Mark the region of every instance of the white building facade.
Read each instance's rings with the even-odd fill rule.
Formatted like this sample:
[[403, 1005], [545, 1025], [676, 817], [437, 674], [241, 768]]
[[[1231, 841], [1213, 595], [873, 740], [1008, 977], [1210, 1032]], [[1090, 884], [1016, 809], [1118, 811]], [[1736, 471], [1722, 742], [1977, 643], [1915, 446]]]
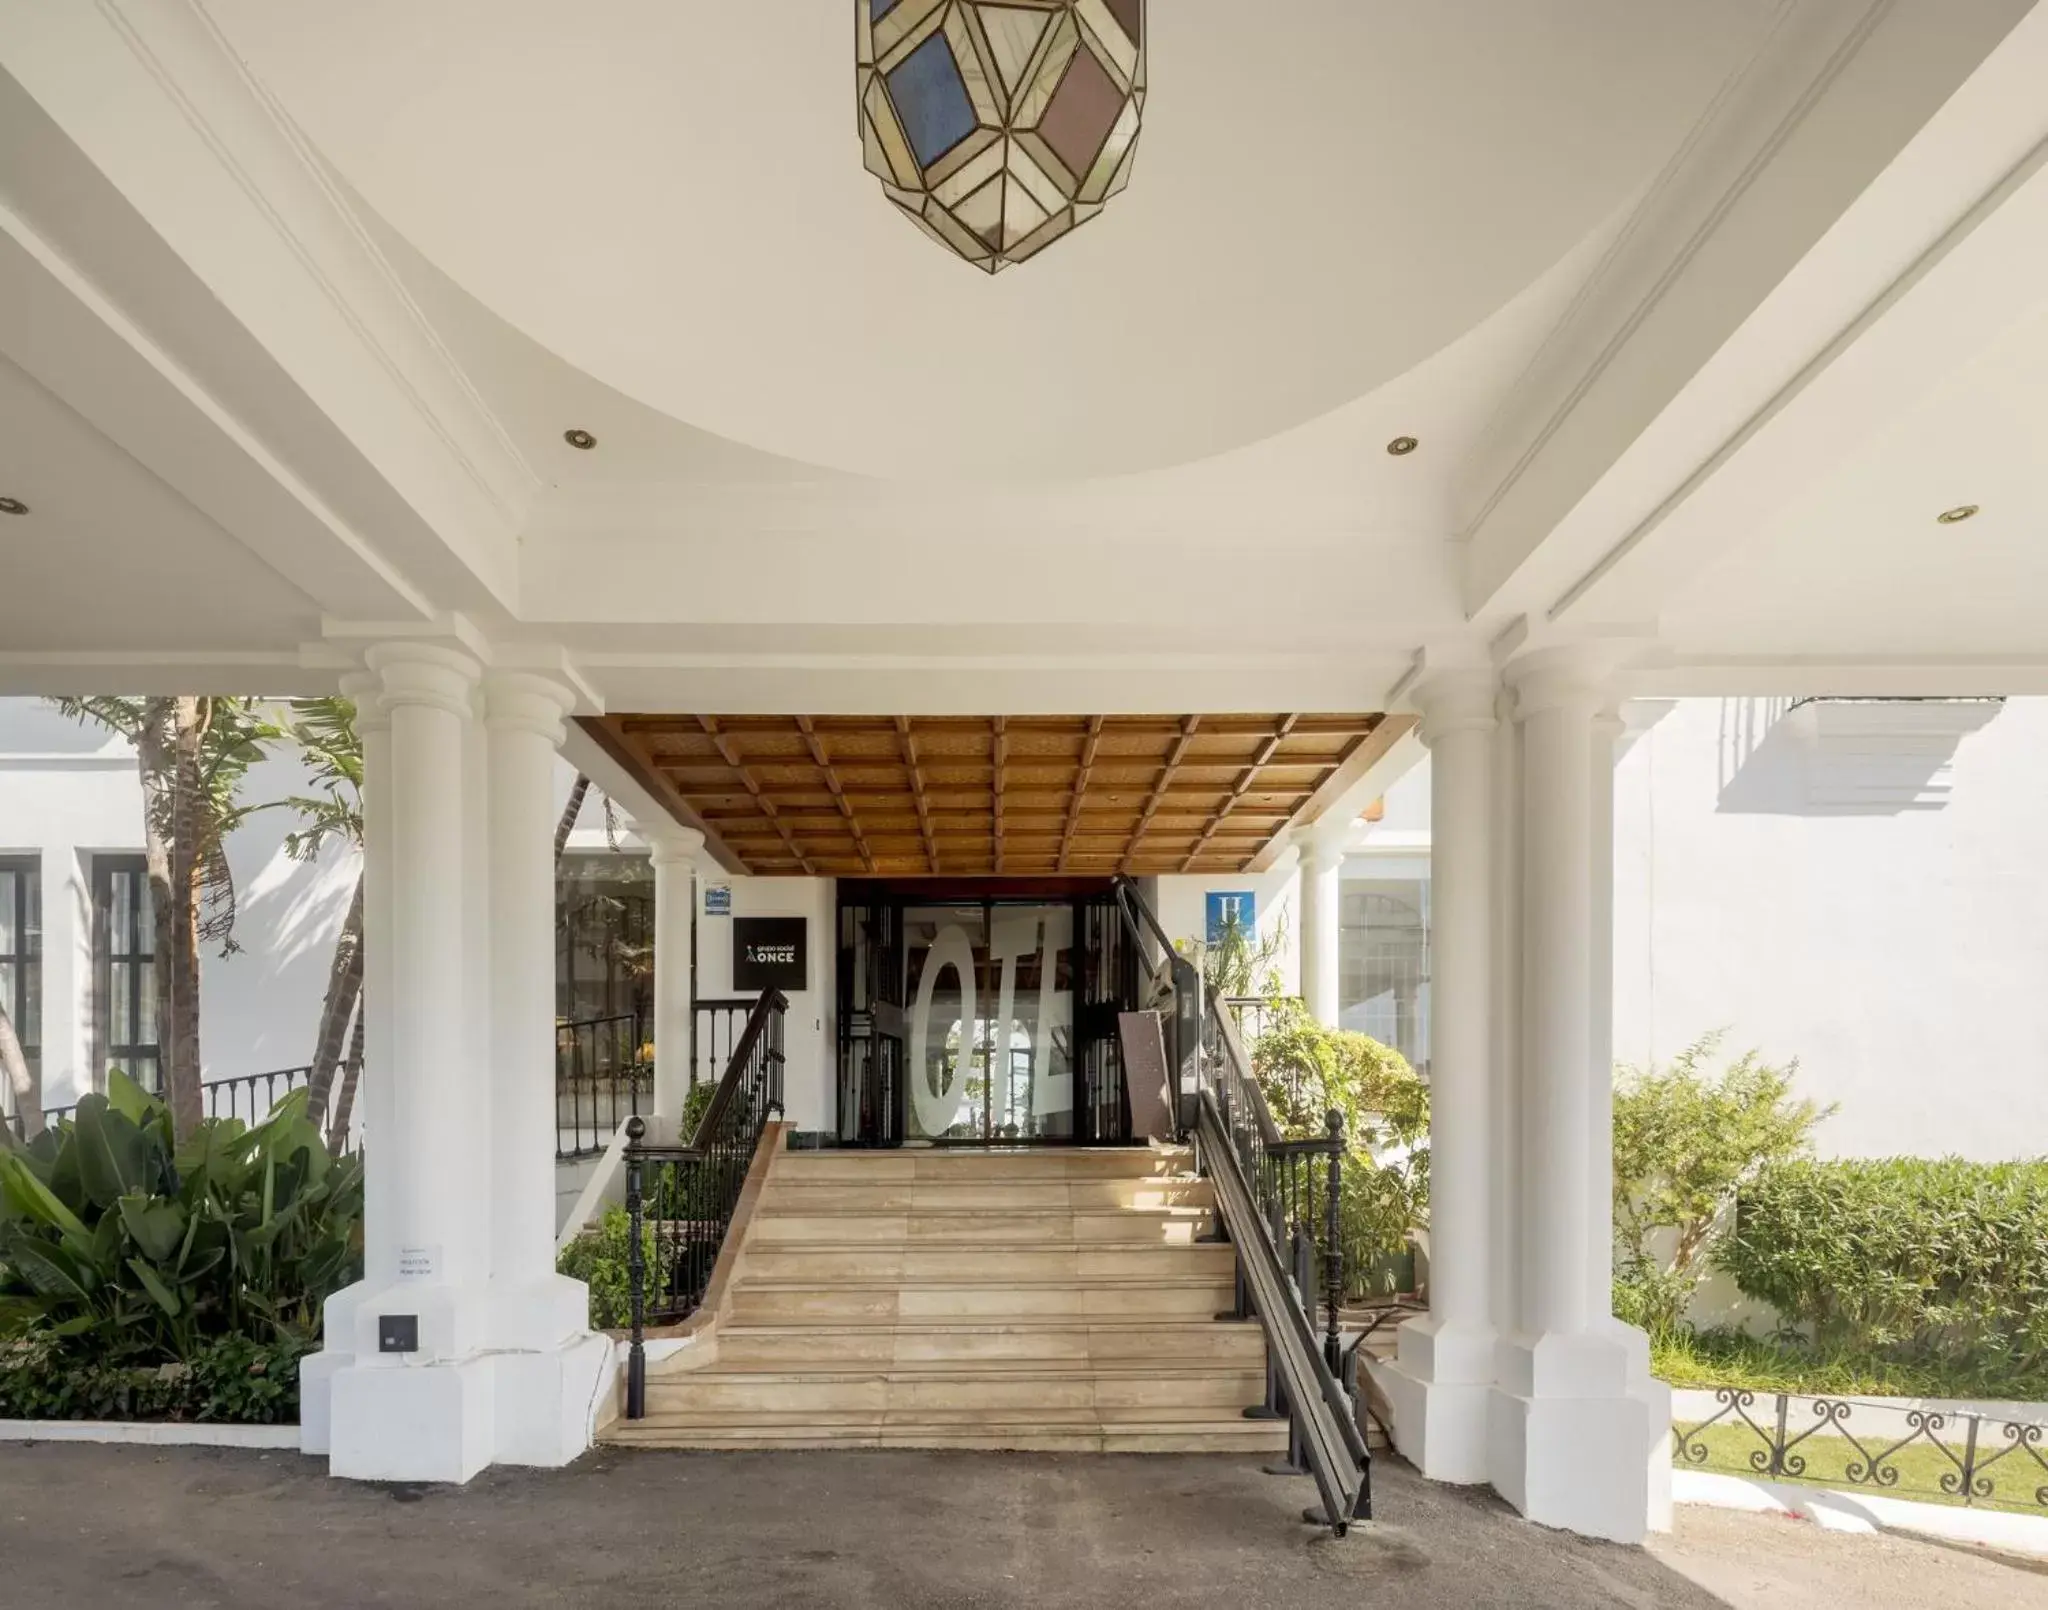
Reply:
[[[1432, 1478], [1489, 1484], [1536, 1521], [1634, 1541], [1668, 1512], [1668, 1402], [1608, 1305], [1610, 1065], [1722, 1023], [1771, 1050], [1817, 1018], [1733, 1012], [1730, 944], [1696, 913], [1715, 842], [1780, 880], [1837, 854], [1859, 868], [1886, 826], [1936, 840], [1966, 817], [1971, 761], [2047, 682], [2043, 387], [2048, 371], [2048, 11], [2022, 0], [1946, 4], [1383, 7], [1311, 0], [1253, 19], [1231, 0], [1126, 8], [1157, 44], [1143, 157], [1128, 193], [1044, 259], [989, 280], [938, 249], [873, 192], [847, 113], [857, 67], [840, 7], [486, 7], [459, 19], [297, 0], [22, 1], [0, 24], [0, 695], [350, 692], [366, 741], [368, 1277], [335, 1301], [306, 1383], [306, 1442], [345, 1476], [460, 1479], [493, 1462], [560, 1465], [587, 1446], [611, 1351], [553, 1265], [553, 823], [565, 764], [594, 778], [647, 843], [655, 887], [654, 1043], [674, 1045], [719, 966], [697, 891], [729, 887], [714, 918], [794, 917], [818, 958], [792, 1005], [791, 1097], [825, 1120], [841, 997], [821, 964], [851, 881], [937, 875], [957, 838], [1021, 857], [1005, 779], [1056, 762], [1031, 877], [1204, 876], [1155, 896], [1183, 931], [1216, 891], [1291, 909], [1296, 982], [1313, 1008], [1415, 1045], [1434, 1085], [1432, 1313], [1405, 1328], [1390, 1384], [1399, 1446]], [[2008, 882], [1996, 848], [1948, 885], [1820, 895], [1784, 916], [1782, 970], [1861, 981], [1851, 927], [1954, 922]], [[124, 831], [82, 805], [22, 829], [52, 904], [75, 911]], [[1845, 1010], [1804, 1052], [1817, 1082], [1889, 1060], [1868, 1015]], [[1427, 843], [1371, 772], [1406, 732], [1430, 754]], [[981, 758], [956, 808], [916, 723], [975, 722]], [[1642, 706], [1671, 699], [1740, 707], [1710, 763]], [[858, 746], [881, 745], [916, 807], [869, 837]], [[40, 982], [75, 1026], [93, 1015], [75, 920]], [[1112, 718], [1158, 726], [1158, 758], [1113, 783]], [[784, 722], [784, 754], [753, 761], [731, 733], [750, 719]], [[2038, 1044], [2025, 1009], [2000, 1007], [1987, 1054]], [[1675, 820], [1660, 791], [1675, 772], [1691, 811], [1712, 777], [1712, 826]], [[1351, 733], [1294, 779], [1291, 733]], [[2037, 953], [2023, 900], [2008, 899], [2011, 972]], [[686, 1079], [656, 1058], [656, 1118], [676, 1118]], [[77, 1079], [78, 1027], [37, 1046]], [[1353, 846], [1353, 820], [1384, 794], [1383, 837]], [[1220, 730], [1245, 750], [1175, 775]], [[1019, 727], [1067, 723], [1034, 757]], [[830, 721], [878, 723], [835, 752]]]

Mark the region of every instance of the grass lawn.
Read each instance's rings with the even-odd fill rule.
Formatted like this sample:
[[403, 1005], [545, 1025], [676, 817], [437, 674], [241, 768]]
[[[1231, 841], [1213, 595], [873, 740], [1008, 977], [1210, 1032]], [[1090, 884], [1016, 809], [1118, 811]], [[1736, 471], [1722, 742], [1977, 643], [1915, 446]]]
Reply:
[[[1674, 1424], [1674, 1468], [1705, 1470], [1962, 1507], [1963, 1499], [1942, 1489], [1942, 1476], [1959, 1477], [1964, 1438], [1960, 1426], [1943, 1439], [1955, 1451], [1955, 1461], [1922, 1439], [1885, 1458], [1883, 1468], [1899, 1472], [1896, 1485], [1881, 1484], [1850, 1479], [1847, 1466], [1864, 1463], [1864, 1456], [1848, 1439], [1816, 1433], [1789, 1450], [1789, 1455], [1806, 1459], [1803, 1474], [1770, 1476], [1750, 1465], [1750, 1454], [1767, 1449], [1763, 1439], [1745, 1425], [1723, 1421], [1693, 1437], [1691, 1426]], [[2008, 1453], [1982, 1475], [1993, 1484], [1993, 1496], [1975, 1500], [1975, 1508], [2041, 1515], [2048, 1512], [2047, 1471], [2023, 1448]], [[1987, 1442], [1980, 1446], [1978, 1462], [2008, 1446], [1992, 1427], [1986, 1430]], [[1702, 1465], [1682, 1456], [1681, 1448], [1704, 1444], [1708, 1457]], [[1882, 1452], [1896, 1437], [1873, 1437], [1864, 1439], [1871, 1453]]]
[[2048, 1403], [2048, 1370], [2016, 1367], [2007, 1359], [1992, 1358], [1970, 1364], [1918, 1359], [1903, 1360], [1868, 1351], [1829, 1350], [1781, 1345], [1734, 1331], [1683, 1332], [1652, 1343], [1653, 1374], [1676, 1388], [1733, 1387], [1757, 1392], [1846, 1397], [1892, 1396]]

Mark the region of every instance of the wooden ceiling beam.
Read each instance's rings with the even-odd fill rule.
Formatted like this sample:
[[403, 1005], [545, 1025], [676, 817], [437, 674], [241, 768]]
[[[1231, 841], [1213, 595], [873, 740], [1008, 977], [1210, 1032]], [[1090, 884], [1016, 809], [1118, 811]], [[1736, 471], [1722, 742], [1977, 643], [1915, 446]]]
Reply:
[[719, 753], [755, 800], [759, 808], [772, 822], [787, 848], [806, 876], [814, 875], [811, 864], [797, 843], [791, 829], [782, 819], [772, 801], [766, 797], [731, 741], [721, 732], [716, 718], [701, 715], [696, 718], [705, 734], [711, 738]]
[[1202, 717], [1192, 715], [1183, 718], [1178, 736], [1166, 757], [1137, 823], [1131, 834], [1124, 869], [1127, 873], [1131, 870], [1131, 862], [1163, 797], [1171, 786], [1174, 775], [1200, 726]]
[[1066, 824], [1062, 839], [1057, 866], [1061, 872], [1066, 870], [1089, 781], [1105, 720], [1100, 714], [1089, 717], [1072, 789]]
[[861, 822], [845, 793], [832, 761], [817, 732], [812, 717], [801, 716], [797, 718], [798, 729], [805, 739], [814, 763], [824, 774], [827, 786], [851, 832], [862, 860], [871, 875], [875, 870], [875, 858], [867, 842]]
[[992, 840], [994, 869], [999, 875], [1004, 869], [1005, 848], [1004, 841], [1004, 793], [1008, 740], [1005, 717], [997, 716], [991, 720], [991, 764]]
[[1243, 797], [1249, 792], [1260, 771], [1274, 756], [1282, 743], [1295, 728], [1301, 718], [1296, 713], [1282, 716], [1269, 736], [1264, 739], [1251, 762], [1238, 777], [1224, 806], [1211, 817], [1180, 868], [1184, 872], [1190, 870]]
[[919, 762], [916, 738], [912, 731], [910, 717], [898, 716], [895, 720], [898, 741], [910, 780], [924, 844], [927, 870], [934, 875], [939, 871], [936, 845]]

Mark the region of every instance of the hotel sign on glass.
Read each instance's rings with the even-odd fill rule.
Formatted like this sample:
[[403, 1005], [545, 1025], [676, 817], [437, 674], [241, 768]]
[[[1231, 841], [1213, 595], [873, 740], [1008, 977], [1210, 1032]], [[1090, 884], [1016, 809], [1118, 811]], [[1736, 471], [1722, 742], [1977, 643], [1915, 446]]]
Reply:
[[773, 988], [786, 992], [803, 991], [807, 986], [807, 919], [800, 917], [754, 917], [733, 919], [734, 945], [733, 984], [736, 991], [751, 992]]

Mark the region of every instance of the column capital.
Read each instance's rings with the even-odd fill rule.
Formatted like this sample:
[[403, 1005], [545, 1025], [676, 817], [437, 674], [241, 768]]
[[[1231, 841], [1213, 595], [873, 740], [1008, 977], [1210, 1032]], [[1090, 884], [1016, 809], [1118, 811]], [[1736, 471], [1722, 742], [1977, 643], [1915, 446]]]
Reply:
[[1530, 652], [1508, 663], [1503, 678], [1515, 694], [1515, 719], [1525, 721], [1534, 715], [1555, 711], [1576, 713], [1589, 721], [1614, 702], [1611, 685], [1615, 656], [1606, 645], [1561, 645]]
[[484, 679], [487, 727], [493, 730], [522, 731], [544, 738], [558, 748], [564, 737], [564, 718], [576, 707], [577, 692], [554, 678], [528, 671], [492, 670]]
[[700, 860], [706, 841], [703, 832], [675, 823], [669, 823], [652, 826], [636, 823], [637, 829], [649, 845], [652, 864], [657, 867], [682, 865], [694, 868]]
[[1290, 831], [1290, 839], [1297, 851], [1302, 868], [1327, 871], [1341, 860], [1341, 845], [1331, 844], [1320, 821], [1297, 826]]
[[339, 693], [355, 706], [355, 727], [358, 734], [389, 731], [390, 717], [380, 698], [383, 686], [381, 678], [366, 669], [343, 674], [339, 682]]
[[469, 655], [442, 646], [399, 641], [374, 645], [365, 653], [365, 663], [379, 681], [378, 702], [386, 713], [407, 706], [437, 708], [466, 718], [474, 715], [474, 698], [482, 667]]
[[1425, 674], [1417, 683], [1410, 697], [1420, 715], [1418, 738], [1427, 747], [1434, 747], [1441, 738], [1460, 732], [1490, 733], [1498, 723], [1497, 706], [1501, 689], [1499, 678], [1491, 670], [1467, 668], [1439, 670]]

